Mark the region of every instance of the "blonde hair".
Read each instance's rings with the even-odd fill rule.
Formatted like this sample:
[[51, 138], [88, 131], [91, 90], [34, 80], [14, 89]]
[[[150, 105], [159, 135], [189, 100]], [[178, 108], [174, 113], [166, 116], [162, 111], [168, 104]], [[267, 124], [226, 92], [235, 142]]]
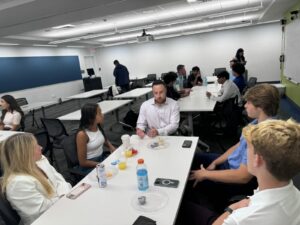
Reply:
[[247, 141], [251, 143], [254, 148], [254, 152], [262, 156], [266, 164], [267, 170], [276, 178], [281, 181], [286, 181], [291, 179], [300, 172], [300, 124], [297, 123], [291, 120], [286, 121], [280, 120], [267, 120], [256, 125], [249, 125], [243, 129], [243, 134]]
[[0, 149], [1, 156], [0, 158], [2, 167], [4, 173], [2, 181], [2, 192], [5, 192], [7, 186], [9, 182], [10, 177], [16, 175], [28, 175], [33, 177], [37, 179], [45, 190], [47, 197], [49, 198], [55, 193], [52, 186], [44, 175], [39, 169], [36, 164], [34, 157], [36, 145], [36, 141], [35, 137], [31, 134], [27, 133], [23, 133], [21, 134], [17, 134], [12, 136], [8, 138], [1, 144]]

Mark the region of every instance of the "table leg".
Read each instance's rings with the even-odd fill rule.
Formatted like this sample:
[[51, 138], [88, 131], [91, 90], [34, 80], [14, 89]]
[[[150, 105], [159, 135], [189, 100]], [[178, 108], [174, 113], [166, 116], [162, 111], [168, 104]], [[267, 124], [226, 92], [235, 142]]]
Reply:
[[119, 121], [119, 109], [116, 109], [115, 112], [117, 124]]
[[193, 136], [194, 135], [193, 126], [193, 120], [192, 113], [188, 113], [188, 123], [189, 129], [191, 132], [191, 134], [189, 135]]

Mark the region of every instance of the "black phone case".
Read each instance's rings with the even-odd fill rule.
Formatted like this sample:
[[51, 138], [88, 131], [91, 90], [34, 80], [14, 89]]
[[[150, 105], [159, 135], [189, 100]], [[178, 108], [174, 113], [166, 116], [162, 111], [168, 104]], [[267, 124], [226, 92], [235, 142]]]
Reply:
[[153, 220], [147, 217], [143, 216], [139, 216], [135, 221], [133, 224], [134, 225], [156, 225], [156, 221]]
[[177, 188], [179, 184], [179, 180], [170, 179], [164, 178], [157, 178], [154, 183], [155, 187], [156, 186], [166, 187]]
[[192, 144], [192, 141], [190, 140], [185, 140], [182, 145], [183, 148], [190, 148]]

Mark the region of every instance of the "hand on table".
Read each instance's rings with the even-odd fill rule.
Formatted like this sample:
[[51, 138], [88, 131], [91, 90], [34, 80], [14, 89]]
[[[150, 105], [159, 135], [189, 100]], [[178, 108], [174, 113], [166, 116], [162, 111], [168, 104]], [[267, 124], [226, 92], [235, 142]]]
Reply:
[[144, 138], [145, 134], [146, 133], [142, 130], [138, 128], [136, 129], [136, 133], [142, 140]]
[[158, 135], [158, 131], [154, 128], [152, 128], [148, 131], [147, 135], [150, 137], [156, 137]]

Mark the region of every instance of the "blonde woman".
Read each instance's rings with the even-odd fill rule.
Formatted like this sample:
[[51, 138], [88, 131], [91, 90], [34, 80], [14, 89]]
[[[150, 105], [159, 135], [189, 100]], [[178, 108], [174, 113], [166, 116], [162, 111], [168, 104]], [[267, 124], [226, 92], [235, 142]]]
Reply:
[[71, 185], [65, 181], [61, 174], [60, 174], [50, 165], [48, 161], [41, 153], [41, 148], [32, 134], [26, 133], [12, 135], [1, 145], [1, 164], [3, 168], [2, 192], [5, 193], [8, 200], [12, 206], [19, 214], [24, 225], [31, 224], [36, 219], [62, 196], [70, 191]]

